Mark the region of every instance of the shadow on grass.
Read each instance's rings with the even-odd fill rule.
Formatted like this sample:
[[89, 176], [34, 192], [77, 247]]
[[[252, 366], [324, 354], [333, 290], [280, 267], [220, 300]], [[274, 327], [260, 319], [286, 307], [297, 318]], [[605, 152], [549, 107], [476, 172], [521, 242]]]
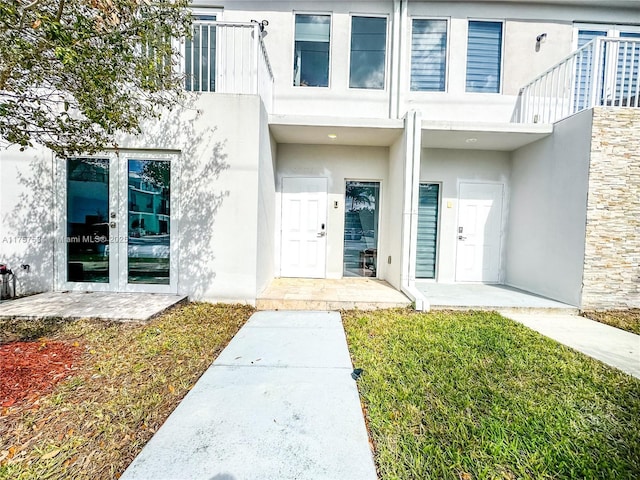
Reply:
[[49, 337], [58, 333], [65, 325], [69, 324], [70, 320], [61, 318], [26, 319], [20, 318], [12, 318], [8, 319], [0, 319], [0, 345], [21, 341], [33, 341], [43, 337]]

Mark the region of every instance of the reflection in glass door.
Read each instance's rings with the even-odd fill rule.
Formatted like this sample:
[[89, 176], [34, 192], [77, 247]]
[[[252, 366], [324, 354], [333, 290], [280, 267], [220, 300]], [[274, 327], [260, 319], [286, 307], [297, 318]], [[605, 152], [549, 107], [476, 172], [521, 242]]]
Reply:
[[380, 188], [380, 182], [347, 181], [345, 191], [345, 215], [344, 238], [343, 273], [344, 277], [377, 277], [377, 255], [378, 233]]
[[67, 160], [66, 171], [67, 192], [66, 233], [66, 269], [68, 282], [110, 283], [109, 248], [109, 194], [110, 168], [108, 159], [88, 158], [73, 158]]
[[128, 219], [127, 264], [127, 284], [158, 284], [169, 285], [170, 281], [170, 162], [163, 160], [141, 160], [129, 159], [128, 164]]

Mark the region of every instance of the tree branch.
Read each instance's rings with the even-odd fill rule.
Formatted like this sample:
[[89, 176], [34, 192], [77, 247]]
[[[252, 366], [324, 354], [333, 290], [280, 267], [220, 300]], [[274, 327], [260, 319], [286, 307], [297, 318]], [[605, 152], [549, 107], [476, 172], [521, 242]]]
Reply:
[[59, 22], [60, 22], [65, 4], [65, 0], [60, 0], [56, 17], [56, 21]]

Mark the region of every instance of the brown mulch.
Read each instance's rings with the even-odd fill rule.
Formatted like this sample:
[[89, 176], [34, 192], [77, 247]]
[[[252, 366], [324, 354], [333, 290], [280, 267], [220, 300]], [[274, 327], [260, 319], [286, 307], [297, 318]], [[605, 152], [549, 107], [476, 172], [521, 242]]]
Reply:
[[49, 341], [42, 339], [38, 341], [16, 342], [0, 345], [0, 407], [10, 407], [16, 403], [29, 398], [37, 398], [52, 390], [53, 386], [73, 373], [82, 351], [80, 345], [76, 342], [72, 344], [56, 341]]

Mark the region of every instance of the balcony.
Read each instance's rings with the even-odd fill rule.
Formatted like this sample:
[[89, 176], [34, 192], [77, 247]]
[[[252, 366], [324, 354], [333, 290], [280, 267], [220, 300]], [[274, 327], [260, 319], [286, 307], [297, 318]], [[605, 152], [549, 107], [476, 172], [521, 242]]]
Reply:
[[185, 75], [185, 87], [186, 91], [240, 94], [255, 94], [260, 96], [268, 112], [272, 111], [273, 99], [273, 73], [262, 37], [259, 24], [253, 23], [210, 21], [194, 21], [192, 38], [185, 40], [182, 69]]
[[539, 76], [521, 89], [512, 120], [517, 123], [553, 123], [586, 109], [598, 106], [612, 106], [624, 108], [640, 108], [640, 40], [622, 37], [616, 38], [599, 37], [591, 41]]

